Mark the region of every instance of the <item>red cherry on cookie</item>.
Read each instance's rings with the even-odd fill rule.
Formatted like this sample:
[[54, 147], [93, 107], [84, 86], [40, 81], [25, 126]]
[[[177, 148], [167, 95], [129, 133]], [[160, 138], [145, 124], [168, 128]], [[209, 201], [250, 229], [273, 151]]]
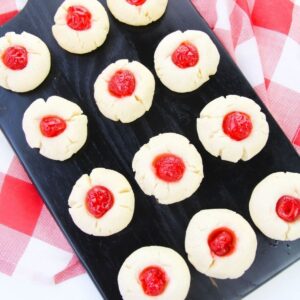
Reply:
[[183, 176], [185, 171], [185, 165], [182, 159], [179, 157], [175, 155], [168, 153], [164, 154], [162, 154], [156, 157], [152, 163], [156, 176], [160, 179], [167, 182], [176, 182], [180, 180]]
[[20, 46], [13, 46], [6, 49], [2, 57], [3, 64], [7, 67], [12, 70], [21, 70], [25, 68], [27, 66], [28, 62], [28, 53], [26, 49], [24, 47]]
[[67, 125], [65, 121], [61, 118], [57, 116], [47, 116], [43, 118], [40, 123], [40, 128], [41, 132], [45, 137], [49, 137], [50, 138], [55, 137], [61, 134], [66, 129]]
[[227, 256], [231, 254], [234, 251], [236, 242], [236, 238], [234, 232], [228, 228], [222, 227], [223, 228], [218, 228], [211, 232], [208, 238], [208, 244], [211, 251], [214, 255], [221, 256]]
[[100, 218], [108, 212], [112, 207], [114, 203], [114, 197], [111, 191], [105, 187], [103, 186], [94, 186], [93, 188], [88, 191], [86, 198], [86, 205], [87, 209], [91, 215], [92, 215], [96, 218]]
[[129, 4], [137, 6], [143, 5], [147, 0], [126, 0]]
[[287, 222], [294, 222], [300, 215], [300, 199], [296, 198], [292, 196], [284, 195], [277, 201], [276, 208], [277, 215], [283, 220]]
[[127, 70], [118, 70], [111, 78], [108, 84], [108, 89], [111, 94], [116, 97], [119, 98], [130, 96], [132, 95], [135, 89], [136, 84], [135, 77], [131, 71]]
[[172, 60], [175, 65], [183, 69], [195, 66], [198, 63], [199, 59], [199, 54], [197, 48], [192, 44], [188, 42], [184, 42], [173, 52], [172, 56]]
[[161, 268], [156, 266], [150, 266], [146, 268], [139, 274], [139, 279], [143, 289], [144, 293], [149, 296], [158, 296], [162, 294], [167, 286], [168, 282], [167, 275], [165, 271]]
[[224, 117], [223, 122], [223, 129], [224, 133], [234, 140], [239, 141], [246, 139], [251, 133], [253, 128], [252, 122], [250, 116], [245, 113], [236, 111], [228, 114]]
[[66, 21], [68, 26], [72, 29], [77, 31], [81, 31], [90, 29], [91, 28], [92, 20], [92, 15], [88, 9], [83, 6], [77, 5], [73, 5], [75, 6], [70, 6], [67, 11]]

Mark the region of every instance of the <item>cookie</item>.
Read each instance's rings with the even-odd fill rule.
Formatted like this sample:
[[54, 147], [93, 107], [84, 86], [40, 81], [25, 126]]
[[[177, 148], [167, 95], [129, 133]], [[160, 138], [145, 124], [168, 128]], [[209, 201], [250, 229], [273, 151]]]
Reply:
[[75, 184], [69, 197], [68, 203], [70, 207], [69, 212], [75, 224], [85, 233], [96, 236], [110, 236], [126, 228], [130, 222], [133, 216], [135, 203], [134, 194], [130, 185], [126, 178], [121, 174], [113, 170], [101, 168], [97, 168], [92, 171], [90, 175], [85, 174], [80, 177]]
[[191, 278], [187, 265], [181, 256], [176, 252], [169, 248], [158, 246], [147, 246], [139, 249], [132, 253], [124, 262], [118, 274], [118, 283], [120, 292], [124, 300], [144, 300], [152, 298], [160, 300], [184, 300], [188, 294]]
[[11, 91], [22, 93], [33, 90], [39, 86], [47, 77], [50, 71], [51, 63], [51, 59], [49, 50], [45, 43], [39, 38], [26, 32], [19, 34], [13, 32], [9, 32], [0, 38], [0, 86]]
[[214, 75], [217, 71], [220, 58], [219, 52], [213, 42], [207, 34], [201, 31], [193, 30], [188, 30], [184, 32], [178, 31], [169, 34], [160, 42], [156, 49], [154, 56], [154, 61], [156, 73], [163, 84], [172, 91], [179, 93], [191, 92], [197, 89], [202, 85], [209, 80], [210, 76]]
[[78, 54], [83, 54], [88, 53], [98, 48], [105, 42], [109, 29], [109, 21], [108, 16], [104, 8], [100, 2], [96, 0], [66, 0], [61, 4], [56, 13], [54, 19], [55, 24], [52, 27], [52, 33], [57, 42], [62, 48], [71, 53]]
[[144, 26], [156, 21], [161, 18], [164, 14], [167, 8], [168, 0], [107, 0], [107, 4], [110, 11], [115, 18], [121, 22], [129, 25], [136, 26]]
[[249, 209], [251, 217], [256, 226], [260, 229], [262, 233], [272, 239], [286, 241], [292, 241], [300, 238], [300, 173], [282, 172], [277, 172], [271, 174], [258, 183], [253, 192], [249, 204]]
[[135, 155], [132, 164], [133, 170], [135, 173], [135, 179], [145, 194], [152, 195], [162, 204], [172, 204], [184, 200], [192, 195], [199, 187], [203, 179], [203, 168], [201, 156], [193, 145], [184, 136], [174, 133], [164, 133], [150, 139], [149, 143], [145, 144]]
[[255, 233], [247, 221], [240, 215], [228, 209], [207, 209], [201, 211], [194, 215], [189, 224], [186, 232], [185, 247], [189, 260], [198, 271], [210, 277], [221, 279], [234, 279], [242, 276], [245, 272], [252, 264], [256, 256], [257, 242]]
[[142, 64], [136, 61], [130, 62], [126, 59], [122, 59], [110, 65], [100, 74], [95, 83], [94, 88], [94, 96], [96, 100], [96, 103], [101, 113], [106, 117], [114, 121], [120, 121], [123, 123], [127, 123], [132, 122], [144, 115], [151, 107], [155, 89], [155, 79], [151, 72]]
[[205, 149], [211, 154], [216, 157], [220, 157], [224, 160], [237, 163], [240, 160], [246, 161], [251, 159], [261, 151], [267, 143], [269, 134], [269, 126], [266, 120], [266, 116], [261, 110], [260, 106], [252, 100], [248, 98], [235, 95], [231, 95], [224, 97], [220, 97], [208, 103], [201, 112], [200, 116], [197, 120], [197, 130], [199, 138]]
[[32, 148], [38, 148], [41, 155], [53, 160], [63, 161], [69, 158], [80, 150], [86, 142], [87, 136], [87, 118], [83, 113], [79, 106], [72, 102], [57, 96], [52, 96], [47, 99], [49, 100], [38, 99], [31, 104], [27, 109], [24, 114], [22, 125], [28, 145]]

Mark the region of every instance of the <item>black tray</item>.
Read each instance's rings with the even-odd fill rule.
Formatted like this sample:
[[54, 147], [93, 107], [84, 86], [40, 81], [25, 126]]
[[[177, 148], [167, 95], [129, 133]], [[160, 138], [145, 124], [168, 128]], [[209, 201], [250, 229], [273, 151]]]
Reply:
[[[256, 184], [271, 172], [282, 170], [300, 172], [300, 160], [292, 146], [234, 63], [204, 21], [198, 14], [188, 0], [170, 0], [166, 15], [160, 21], [143, 28], [136, 28], [120, 24], [110, 15], [111, 29], [107, 40], [101, 48], [90, 54], [80, 56], [67, 53], [57, 45], [50, 31], [55, 12], [62, 0], [30, 0], [24, 10], [11, 22], [0, 29], [0, 37], [9, 30], [20, 32], [24, 30], [41, 37], [48, 45], [52, 54], [52, 70], [46, 81], [37, 90], [23, 95], [9, 92], [0, 88], [0, 125], [50, 210], [99, 290], [105, 299], [116, 300], [121, 298], [117, 287], [117, 274], [121, 265], [127, 256], [139, 247], [149, 245], [159, 245], [171, 247], [177, 251], [186, 259], [184, 248], [185, 231], [191, 217], [200, 210], [206, 208], [226, 208], [234, 210], [241, 214], [253, 225], [249, 216], [248, 203], [251, 192]], [[196, 29], [206, 31], [215, 42], [221, 54], [221, 60], [217, 74], [207, 83], [195, 92], [181, 95], [170, 92], [156, 79], [157, 86], [153, 105], [151, 111], [133, 123], [126, 125], [108, 120], [99, 113], [93, 97], [93, 85], [99, 73], [109, 64], [121, 58], [137, 59], [153, 71], [153, 53], [160, 40], [169, 33], [178, 29]], [[131, 167], [131, 161], [136, 151], [154, 135], [170, 131], [186, 135], [197, 148], [203, 157], [205, 177], [199, 190], [189, 199], [181, 203], [168, 206], [158, 205], [154, 199], [145, 196], [136, 184]], [[262, 106], [270, 126], [270, 137], [267, 145], [261, 153], [248, 162], [242, 162], [235, 164], [222, 161], [208, 154], [199, 142], [196, 131], [196, 119], [201, 109], [212, 99], [226, 94], [238, 94], [252, 98]], [[83, 233], [74, 225], [68, 212], [67, 199], [74, 183], [84, 173], [88, 173], [95, 167], [112, 168], [124, 174], [133, 186], [136, 197], [136, 208], [133, 220], [129, 226], [120, 233], [106, 238], [91, 237]], [[27, 146], [21, 126], [23, 113], [32, 101], [40, 97], [46, 98], [51, 95], [59, 95], [78, 103], [89, 118], [89, 134], [87, 143], [81, 151], [66, 162], [57, 162], [46, 159]], [[239, 299], [300, 258], [300, 240], [291, 243], [279, 242], [268, 239], [256, 230], [258, 241], [257, 257], [253, 265], [244, 276], [236, 280], [213, 280], [199, 273], [189, 264], [192, 276], [191, 288], [188, 299]]]

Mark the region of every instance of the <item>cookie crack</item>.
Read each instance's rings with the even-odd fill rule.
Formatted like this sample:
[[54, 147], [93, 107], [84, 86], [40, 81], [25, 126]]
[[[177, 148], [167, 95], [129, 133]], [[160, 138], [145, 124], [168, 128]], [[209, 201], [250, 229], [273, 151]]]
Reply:
[[120, 205], [118, 206], [127, 210], [132, 211], [132, 208], [130, 206], [124, 205]]
[[4, 78], [3, 76], [4, 83], [4, 87], [9, 88], [7, 89], [11, 89], [8, 83], [8, 76], [7, 72], [4, 72]]
[[291, 230], [291, 226], [288, 222], [287, 224], [287, 229], [285, 233], [285, 239], [286, 241], [289, 240], [289, 234]]
[[142, 100], [142, 98], [135, 94], [134, 97], [135, 100], [140, 103], [144, 106], [144, 104]]
[[242, 158], [241, 156], [242, 160], [246, 160], [248, 156], [248, 154], [246, 146], [243, 146], [242, 153]]
[[78, 42], [81, 49], [82, 50], [86, 49], [85, 48], [85, 44], [80, 37], [80, 35], [78, 31], [76, 31], [75, 34]]
[[68, 122], [73, 122], [77, 120], [74, 120], [75, 117], [83, 115], [83, 113], [81, 112], [75, 112], [68, 118], [64, 120]]
[[70, 205], [71, 208], [79, 209], [83, 208], [83, 204], [81, 203], [71, 201], [69, 205]]
[[213, 268], [214, 264], [215, 266], [216, 259], [212, 257], [212, 260], [210, 264], [209, 265], [207, 270], [211, 270], [209, 269]]
[[118, 191], [119, 194], [123, 194], [131, 192], [132, 191], [128, 188], [124, 188]]

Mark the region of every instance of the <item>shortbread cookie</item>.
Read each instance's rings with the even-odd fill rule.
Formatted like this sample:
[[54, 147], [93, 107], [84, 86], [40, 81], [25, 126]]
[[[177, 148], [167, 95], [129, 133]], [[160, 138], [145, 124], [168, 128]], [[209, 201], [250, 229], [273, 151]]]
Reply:
[[250, 214], [255, 225], [267, 236], [272, 239], [286, 241], [300, 239], [300, 173], [278, 172], [268, 176], [259, 183], [255, 188], [250, 199], [249, 206]]
[[200, 113], [200, 118], [197, 119], [197, 129], [199, 138], [206, 150], [211, 154], [216, 157], [220, 156], [224, 160], [232, 162], [237, 162], [240, 160], [246, 161], [251, 159], [263, 149], [267, 142], [269, 134], [269, 128], [265, 115], [261, 110], [260, 106], [252, 100], [248, 98], [235, 95], [230, 95], [226, 97], [220, 97], [208, 103]]
[[135, 203], [134, 194], [130, 185], [126, 178], [121, 174], [112, 170], [101, 168], [97, 168], [92, 171], [90, 175], [82, 175], [77, 181], [69, 197], [68, 203], [70, 207], [69, 212], [75, 224], [85, 233], [96, 236], [108, 236], [116, 233], [124, 229], [130, 222], [133, 216]]
[[110, 65], [100, 74], [95, 83], [94, 92], [96, 103], [101, 113], [108, 118], [114, 121], [120, 121], [124, 123], [128, 123], [133, 121], [145, 114], [145, 112], [149, 110], [152, 104], [155, 88], [155, 79], [151, 72], [142, 64], [136, 61], [130, 62], [126, 59], [122, 59]]
[[169, 248], [158, 246], [147, 246], [139, 249], [132, 253], [124, 262], [119, 272], [118, 279], [119, 290], [124, 300], [148, 300], [154, 298], [158, 300], [184, 300], [187, 296], [189, 290], [191, 278], [188, 267], [183, 258], [176, 252]]
[[149, 143], [144, 145], [140, 149], [135, 155], [132, 164], [133, 170], [135, 173], [135, 179], [145, 194], [155, 196], [160, 204], [170, 204], [181, 201], [191, 196], [198, 188], [204, 176], [201, 156], [193, 145], [184, 136], [174, 133], [164, 133], [150, 139]]
[[61, 5], [57, 11], [54, 18], [55, 23], [52, 28], [53, 36], [61, 47], [69, 52], [77, 54], [83, 54], [91, 52], [102, 45], [106, 39], [109, 29], [109, 20], [106, 11], [100, 2], [96, 0], [66, 0]]
[[124, 23], [135, 26], [142, 26], [147, 25], [161, 18], [165, 12], [166, 8], [167, 8], [168, 0], [107, 0], [107, 4], [109, 9], [115, 18]]
[[234, 279], [242, 276], [247, 269], [251, 266], [256, 256], [257, 242], [255, 233], [247, 221], [240, 215], [230, 210], [224, 209], [209, 209], [201, 211], [194, 215], [189, 224], [186, 232], [185, 247], [189, 260], [198, 271], [208, 276], [220, 279]]
[[33, 102], [24, 113], [23, 122], [23, 128], [27, 142], [31, 148], [40, 148], [40, 154], [50, 159], [63, 161], [69, 158], [80, 150], [85, 143], [87, 138], [87, 117], [83, 113], [79, 106], [72, 102], [57, 96], [50, 96], [46, 102], [42, 99], [39, 99]]
[[39, 38], [26, 32], [19, 34], [10, 31], [0, 38], [0, 86], [4, 88], [12, 91], [21, 93], [31, 91], [40, 85], [48, 75], [51, 67], [51, 59], [49, 50], [45, 43]]
[[159, 44], [155, 52], [154, 57], [155, 69], [157, 74], [161, 81], [166, 87], [175, 92], [182, 93], [190, 92], [196, 90], [207, 81], [208, 81], [210, 76], [216, 73], [220, 58], [219, 53], [215, 45], [207, 34], [201, 31], [189, 30], [184, 32], [178, 31], [172, 33], [166, 36]]

